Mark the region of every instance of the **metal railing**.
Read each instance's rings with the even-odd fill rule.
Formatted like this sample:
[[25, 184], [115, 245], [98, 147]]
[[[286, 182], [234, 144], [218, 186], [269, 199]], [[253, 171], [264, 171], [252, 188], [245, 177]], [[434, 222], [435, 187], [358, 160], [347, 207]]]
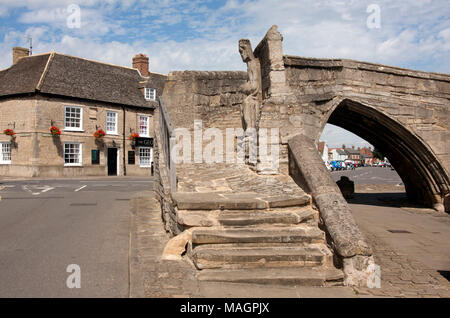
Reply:
[[[160, 153], [163, 153], [164, 157], [164, 162], [170, 187], [172, 193], [177, 191], [177, 187], [176, 166], [175, 162], [171, 159], [171, 149], [175, 142], [175, 138], [174, 129], [171, 122], [170, 117], [161, 97], [159, 99], [159, 106], [160, 111], [159, 118], [159, 133], [161, 142], [160, 149]], [[162, 166], [160, 169], [164, 169]]]

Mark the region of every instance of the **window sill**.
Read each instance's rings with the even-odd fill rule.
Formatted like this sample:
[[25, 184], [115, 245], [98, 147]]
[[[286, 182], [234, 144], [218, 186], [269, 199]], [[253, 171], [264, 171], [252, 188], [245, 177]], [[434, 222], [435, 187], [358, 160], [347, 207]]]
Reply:
[[0, 165], [11, 165], [11, 162], [0, 162]]
[[72, 132], [84, 132], [84, 130], [82, 129], [72, 129], [64, 128], [63, 131]]
[[82, 164], [64, 164], [64, 167], [82, 167]]
[[119, 136], [119, 134], [117, 133], [106, 132], [106, 135]]

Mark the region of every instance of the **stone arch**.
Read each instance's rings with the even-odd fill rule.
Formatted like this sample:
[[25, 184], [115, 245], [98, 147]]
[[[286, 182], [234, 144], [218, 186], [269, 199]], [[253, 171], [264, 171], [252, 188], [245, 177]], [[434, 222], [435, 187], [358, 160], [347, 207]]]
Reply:
[[339, 102], [328, 113], [328, 123], [338, 126], [351, 132], [366, 140], [385, 154], [395, 168], [404, 183], [407, 195], [410, 200], [431, 206], [440, 211], [449, 211], [448, 198], [450, 194], [449, 177], [447, 173], [431, 149], [424, 140], [412, 132], [399, 122], [374, 108], [350, 99], [344, 99]]

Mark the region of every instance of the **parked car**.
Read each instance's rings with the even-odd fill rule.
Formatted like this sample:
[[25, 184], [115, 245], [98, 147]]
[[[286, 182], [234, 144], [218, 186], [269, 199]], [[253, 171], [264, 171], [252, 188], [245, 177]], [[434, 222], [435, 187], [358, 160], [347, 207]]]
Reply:
[[340, 165], [342, 170], [347, 170], [347, 166], [345, 162], [341, 160], [338, 161]]

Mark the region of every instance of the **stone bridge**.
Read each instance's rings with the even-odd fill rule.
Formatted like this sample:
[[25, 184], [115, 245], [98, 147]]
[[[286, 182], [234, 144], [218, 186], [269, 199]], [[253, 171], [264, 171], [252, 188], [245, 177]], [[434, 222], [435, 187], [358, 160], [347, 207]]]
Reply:
[[280, 126], [282, 138], [282, 147], [286, 147], [290, 137], [300, 134], [308, 136], [317, 143], [326, 123], [339, 126], [365, 139], [384, 153], [396, 169], [403, 181], [409, 198], [433, 206], [438, 210], [448, 209], [450, 158], [450, 75], [444, 74], [422, 72], [375, 64], [342, 59], [317, 59], [283, 55], [282, 46], [282, 36], [273, 26], [255, 49], [255, 55], [260, 60], [262, 72], [263, 105], [261, 115], [260, 127]]
[[[250, 45], [248, 40], [239, 41], [240, 54], [249, 67], [249, 72], [229, 71], [207, 72], [189, 71], [169, 73], [160, 108], [172, 122], [164, 126], [176, 128], [182, 127], [194, 132], [193, 148], [194, 162], [176, 165], [178, 186], [169, 185], [167, 176], [176, 173], [168, 151], [155, 152], [156, 176], [160, 176], [159, 190], [166, 229], [175, 236], [166, 249], [165, 258], [181, 257], [186, 248], [195, 265], [207, 280], [254, 282], [284, 281], [324, 285], [341, 281], [348, 285], [363, 285], [374, 266], [371, 248], [360, 231], [344, 198], [328, 172], [315, 147], [327, 122], [336, 125], [360, 136], [385, 153], [403, 180], [409, 199], [427, 204], [440, 211], [449, 211], [450, 75], [429, 73], [342, 59], [315, 59], [283, 55], [281, 34], [274, 25], [251, 54], [241, 52]], [[195, 160], [195, 151], [204, 148], [204, 140], [196, 143], [195, 135], [199, 128], [242, 128], [245, 121], [244, 105], [250, 105], [258, 100], [256, 129], [279, 128], [279, 168], [273, 169], [260, 162], [250, 168], [241, 164], [207, 163]], [[157, 129], [155, 146], [171, 150], [176, 137], [174, 133]], [[244, 92], [249, 88], [260, 90], [250, 95]], [[256, 85], [248, 85], [252, 77]], [[254, 272], [254, 266], [262, 269]]]

